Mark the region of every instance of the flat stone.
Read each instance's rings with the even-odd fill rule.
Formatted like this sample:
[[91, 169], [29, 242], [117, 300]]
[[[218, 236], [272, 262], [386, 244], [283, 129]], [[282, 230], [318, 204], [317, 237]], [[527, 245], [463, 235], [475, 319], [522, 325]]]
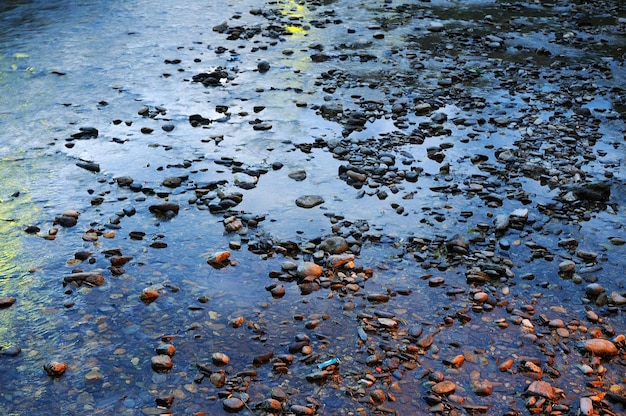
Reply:
[[228, 412], [232, 412], [232, 413], [241, 411], [244, 408], [245, 404], [240, 398], [233, 397], [229, 397], [231, 398], [228, 398], [223, 401], [223, 405], [224, 409]]
[[11, 297], [0, 297], [0, 308], [5, 308], [9, 307], [15, 303], [16, 299], [17, 298]]
[[537, 380], [532, 382], [528, 387], [526, 391], [529, 395], [544, 397], [548, 399], [553, 401], [557, 399], [557, 395], [555, 390], [550, 383], [541, 380]]
[[298, 198], [297, 198], [295, 202], [298, 207], [305, 208], [312, 208], [325, 202], [323, 198], [321, 196], [315, 195], [305, 195]]
[[437, 394], [445, 395], [453, 393], [455, 391], [456, 387], [455, 383], [451, 381], [447, 381], [443, 381], [438, 383], [432, 386], [432, 391]]

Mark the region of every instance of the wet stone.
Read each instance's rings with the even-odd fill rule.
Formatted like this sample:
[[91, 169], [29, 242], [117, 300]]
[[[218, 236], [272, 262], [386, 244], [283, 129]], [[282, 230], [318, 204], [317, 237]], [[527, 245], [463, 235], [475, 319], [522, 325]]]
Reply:
[[432, 391], [437, 394], [443, 395], [447, 395], [453, 393], [456, 389], [456, 385], [454, 382], [448, 381], [442, 381], [432, 386]]
[[319, 205], [325, 203], [324, 199], [320, 196], [316, 195], [305, 195], [296, 199], [296, 202], [295, 200], [297, 206], [303, 208], [312, 208]]
[[173, 366], [172, 360], [170, 356], [163, 354], [159, 354], [151, 358], [151, 366], [154, 371], [159, 372], [167, 372], [171, 370]]
[[228, 412], [232, 412], [233, 413], [241, 411], [245, 406], [244, 402], [239, 398], [233, 397], [229, 397], [231, 398], [228, 398], [223, 401], [223, 405], [224, 409]]

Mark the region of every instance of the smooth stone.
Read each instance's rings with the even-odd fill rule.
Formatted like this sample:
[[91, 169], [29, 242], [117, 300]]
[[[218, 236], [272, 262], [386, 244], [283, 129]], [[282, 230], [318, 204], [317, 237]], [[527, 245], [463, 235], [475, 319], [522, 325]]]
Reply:
[[582, 341], [580, 344], [583, 350], [590, 352], [595, 355], [608, 357], [611, 356], [616, 356], [619, 352], [617, 348], [614, 343], [609, 340], [605, 339], [597, 338]]
[[219, 352], [217, 352], [212, 354], [211, 358], [213, 363], [218, 366], [222, 366], [226, 365], [230, 362], [230, 358], [226, 354]]
[[64, 374], [68, 367], [67, 363], [56, 361], [50, 361], [44, 365], [44, 369], [49, 376], [54, 377], [58, 377]]
[[306, 261], [299, 264], [296, 271], [297, 276], [302, 278], [304, 277], [311, 276], [317, 278], [321, 276], [323, 271], [322, 267], [312, 262], [306, 262]]
[[330, 254], [340, 254], [348, 250], [349, 246], [346, 239], [342, 237], [336, 236], [327, 239], [321, 242], [319, 246], [319, 249], [329, 253]]
[[323, 198], [321, 196], [315, 195], [305, 195], [296, 199], [295, 204], [296, 202], [296, 205], [302, 208], [312, 208], [325, 202]]
[[584, 397], [580, 399], [580, 406], [579, 413], [577, 413], [581, 416], [592, 416], [593, 414], [593, 404], [592, 400], [588, 397]]
[[228, 398], [223, 401], [223, 405], [224, 409], [228, 412], [238, 412], [242, 410], [244, 408], [245, 404], [240, 398], [233, 397], [229, 397], [231, 398]]
[[471, 380], [470, 385], [473, 392], [479, 396], [488, 396], [492, 394], [493, 390], [493, 385], [490, 381], [486, 380]]
[[432, 390], [434, 393], [443, 395], [450, 394], [454, 392], [456, 388], [456, 384], [453, 382], [444, 380], [432, 386]]
[[562, 261], [559, 265], [559, 272], [564, 273], [571, 272], [575, 270], [576, 265], [573, 261], [569, 260], [564, 260], [566, 261]]
[[597, 296], [605, 292], [605, 288], [599, 284], [597, 283], [592, 283], [588, 285], [587, 285], [585, 289], [585, 293], [588, 295], [593, 296]]
[[5, 308], [9, 307], [15, 303], [16, 299], [15, 297], [0, 297], [0, 308]]
[[151, 358], [151, 366], [154, 371], [159, 372], [165, 372], [171, 370], [173, 366], [172, 360], [170, 356], [163, 354], [159, 354]]

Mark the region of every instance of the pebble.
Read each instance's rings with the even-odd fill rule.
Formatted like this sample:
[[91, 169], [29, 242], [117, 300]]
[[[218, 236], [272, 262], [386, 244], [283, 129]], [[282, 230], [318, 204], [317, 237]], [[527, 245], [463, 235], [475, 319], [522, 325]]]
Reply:
[[447, 395], [452, 393], [454, 392], [456, 388], [456, 384], [453, 382], [444, 380], [432, 386], [432, 391], [437, 394], [443, 395]]
[[49, 376], [52, 377], [59, 377], [64, 374], [68, 367], [66, 363], [58, 361], [50, 361], [44, 365], [44, 369]]
[[320, 196], [316, 195], [304, 195], [297, 198], [295, 202], [298, 207], [305, 208], [309, 209], [324, 203], [324, 199]]
[[0, 297], [0, 308], [7, 308], [11, 306], [15, 303], [16, 299], [15, 297]]
[[245, 404], [240, 398], [235, 397], [231, 397], [226, 399], [223, 401], [223, 408], [228, 412], [238, 412], [242, 410], [244, 408]]
[[167, 372], [171, 370], [173, 366], [172, 358], [168, 355], [163, 354], [159, 354], [151, 357], [151, 366], [154, 371], [159, 372]]
[[550, 383], [540, 380], [536, 380], [531, 383], [526, 390], [527, 394], [534, 396], [538, 396], [546, 398], [553, 401], [557, 400], [557, 394], [555, 390]]
[[594, 408], [593, 409], [593, 404], [592, 400], [588, 397], [584, 397], [580, 399], [579, 415], [582, 416], [592, 416]]
[[226, 365], [230, 362], [230, 358], [226, 354], [219, 352], [217, 352], [212, 354], [211, 359], [214, 364], [218, 366], [222, 366]]
[[140, 294], [139, 293], [139, 298], [145, 303], [150, 303], [155, 301], [159, 296], [159, 292], [155, 289], [151, 287], [147, 287], [149, 288], [144, 288]]
[[562, 261], [559, 265], [559, 271], [560, 273], [564, 273], [573, 272], [575, 268], [576, 264], [573, 261], [569, 260], [564, 260], [566, 261]]

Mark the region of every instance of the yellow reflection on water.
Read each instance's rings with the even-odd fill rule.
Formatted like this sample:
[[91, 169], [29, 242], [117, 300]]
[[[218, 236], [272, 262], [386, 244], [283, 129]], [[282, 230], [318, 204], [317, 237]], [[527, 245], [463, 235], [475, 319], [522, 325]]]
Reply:
[[288, 0], [280, 2], [280, 13], [284, 16], [295, 22], [299, 20], [300, 24], [292, 24], [285, 26], [286, 30], [293, 35], [300, 37], [306, 35], [308, 31], [304, 23], [309, 15], [310, 11], [303, 2], [297, 2], [294, 0]]

